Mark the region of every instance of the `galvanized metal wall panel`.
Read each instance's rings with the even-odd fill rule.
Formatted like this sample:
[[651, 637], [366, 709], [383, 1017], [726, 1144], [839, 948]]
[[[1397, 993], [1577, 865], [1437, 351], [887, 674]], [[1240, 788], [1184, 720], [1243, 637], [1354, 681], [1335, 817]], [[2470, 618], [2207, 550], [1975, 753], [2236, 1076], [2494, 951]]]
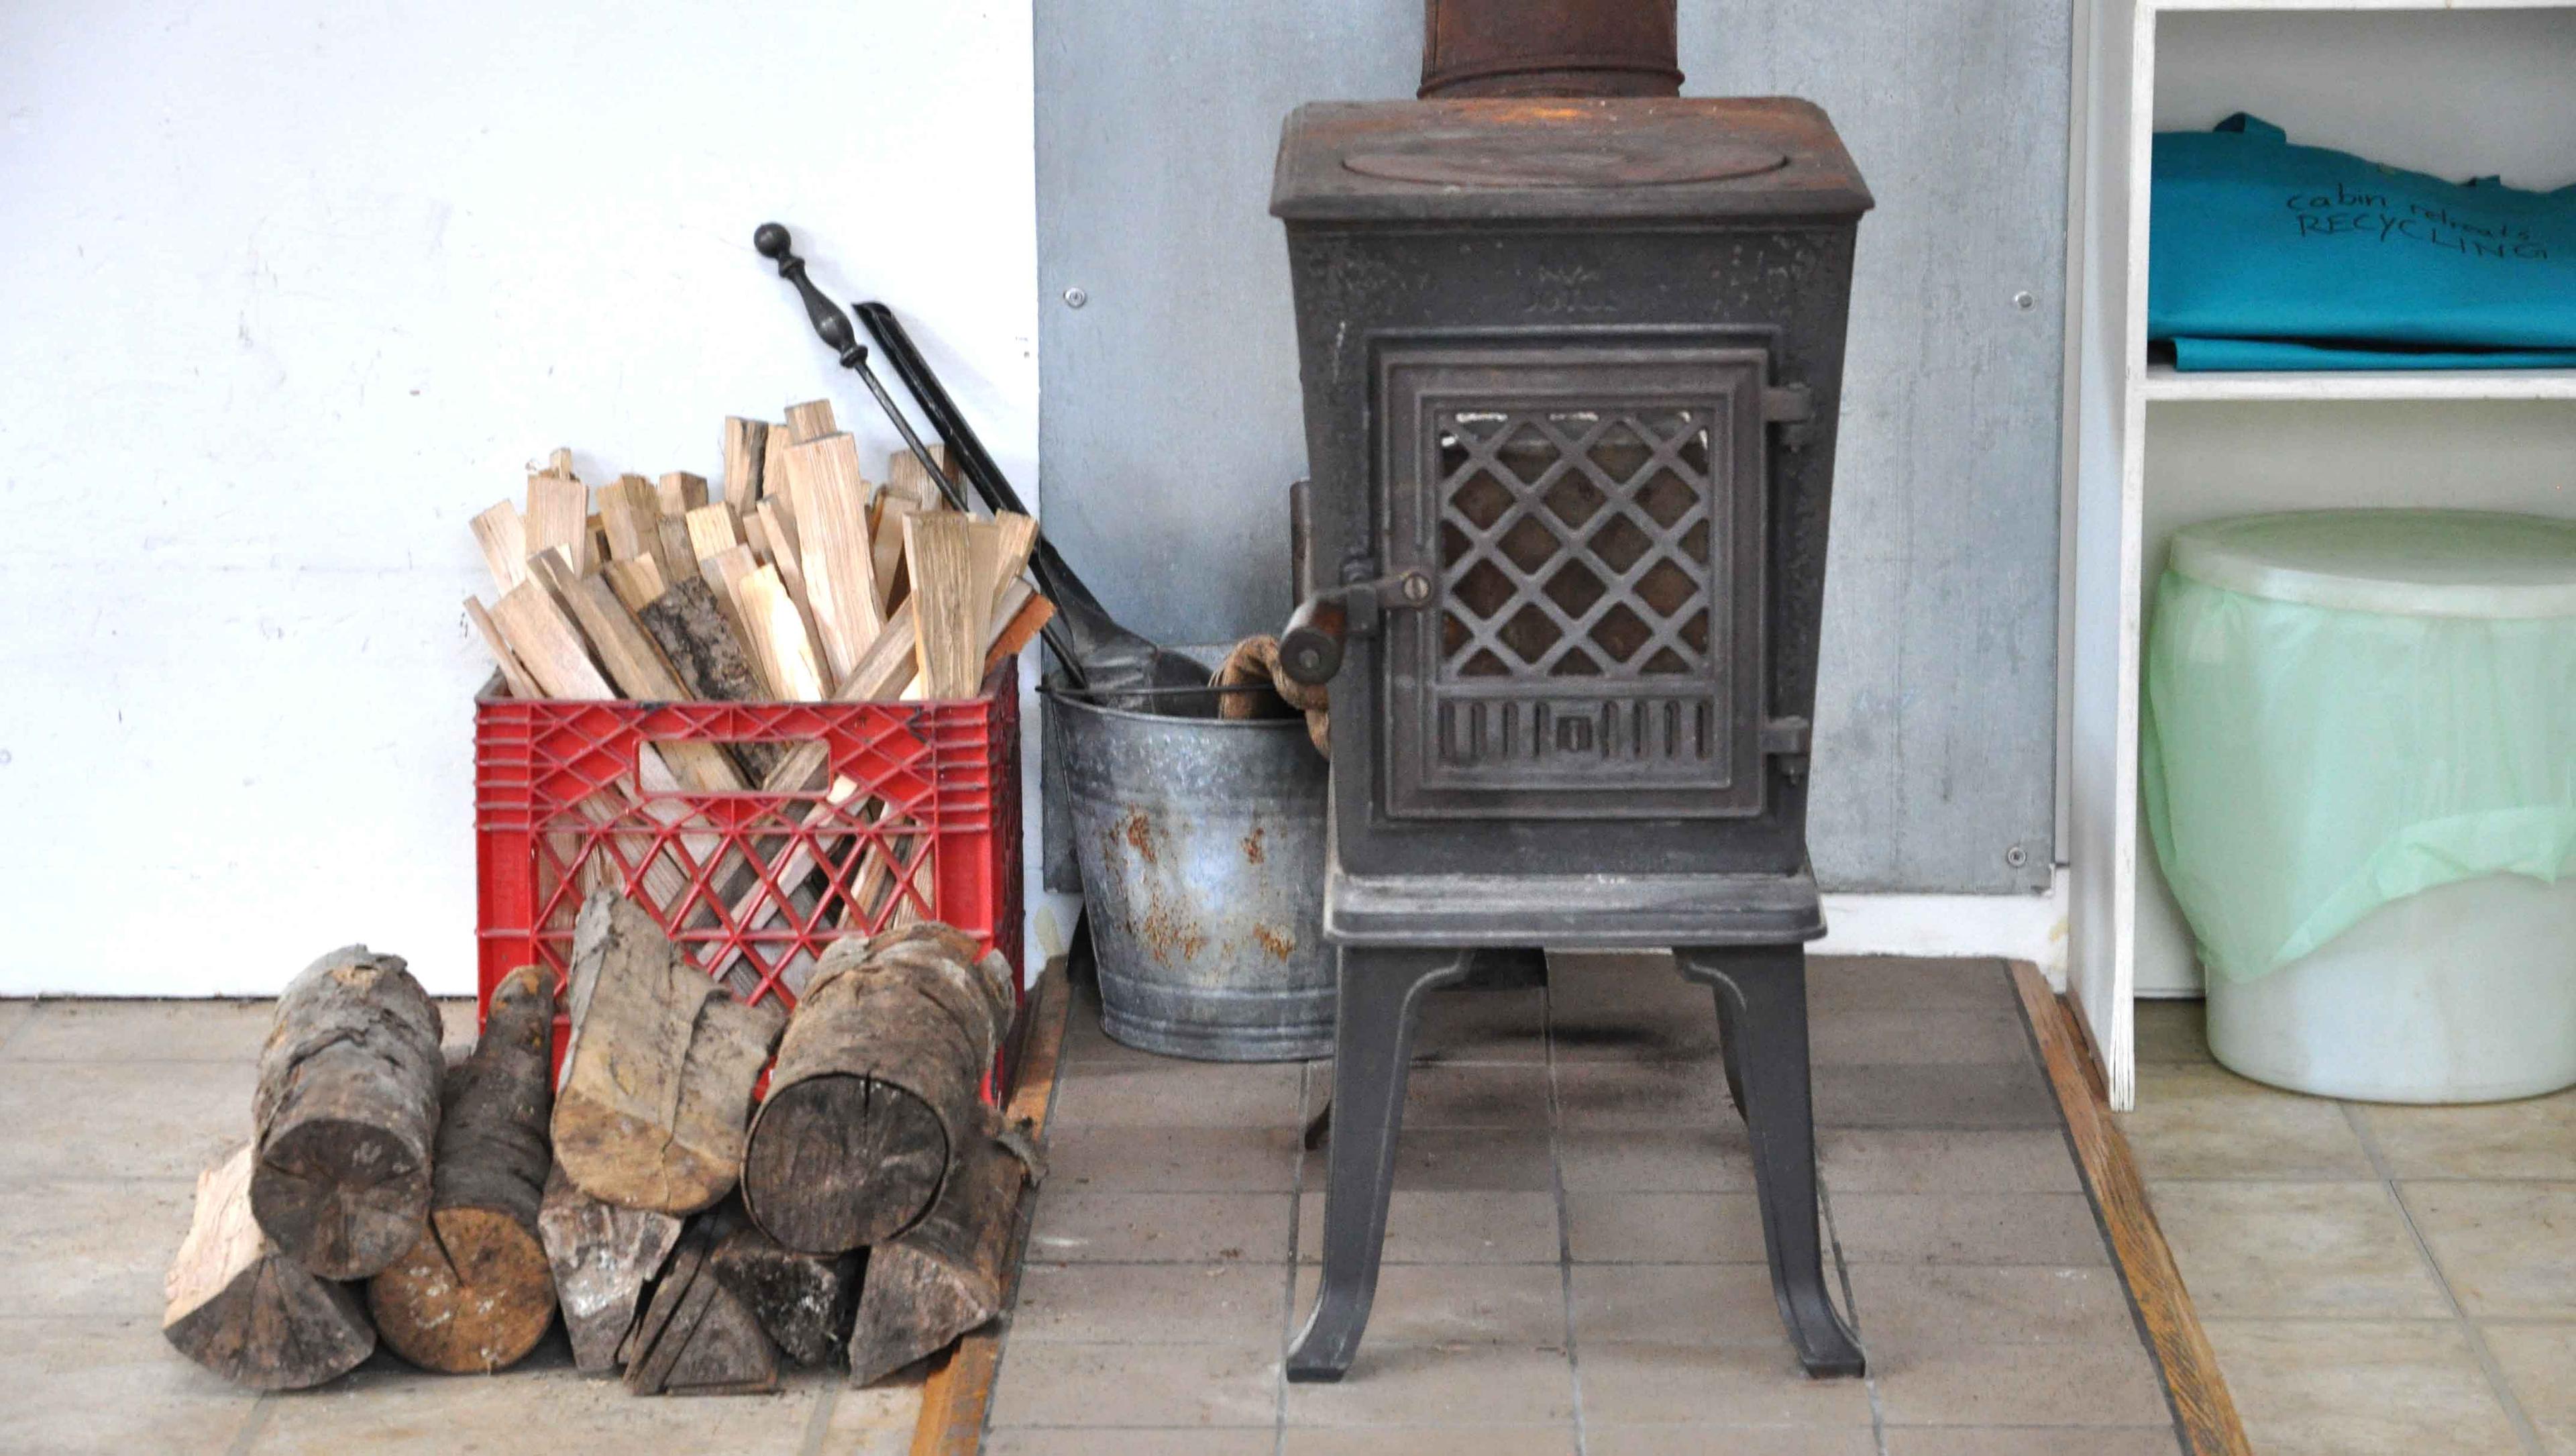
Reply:
[[[1862, 8], [1761, 0], [1682, 0], [1680, 52], [1690, 94], [1801, 94], [1827, 107], [1880, 202], [1861, 228], [1821, 674], [1811, 839], [1820, 878], [1840, 889], [1995, 891], [2044, 887], [2051, 860], [2069, 0], [1888, 0]], [[1048, 531], [1114, 610], [1149, 635], [1196, 642], [1275, 628], [1288, 609], [1285, 484], [1302, 471], [1303, 449], [1284, 242], [1265, 205], [1280, 118], [1303, 100], [1408, 96], [1418, 75], [1421, 9], [1405, 0], [1310, 0], [1289, 6], [1132, 0], [1037, 0], [1036, 17], [1042, 471]]]

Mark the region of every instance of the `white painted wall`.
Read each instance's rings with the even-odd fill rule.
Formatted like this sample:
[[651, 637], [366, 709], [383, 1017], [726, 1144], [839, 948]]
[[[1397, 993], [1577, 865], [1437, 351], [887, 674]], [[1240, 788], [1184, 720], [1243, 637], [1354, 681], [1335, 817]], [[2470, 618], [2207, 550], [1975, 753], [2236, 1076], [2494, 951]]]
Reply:
[[469, 695], [487, 672], [458, 607], [483, 582], [466, 519], [521, 486], [523, 462], [568, 443], [585, 478], [684, 469], [719, 476], [719, 419], [829, 393], [873, 460], [896, 443], [747, 243], [756, 222], [786, 219], [829, 290], [893, 302], [1013, 477], [1033, 486], [1037, 399], [1030, 20], [1025, 0], [506, 4], [12, 0], [0, 17], [0, 869], [0, 992], [216, 993], [270, 991], [322, 950], [357, 939], [406, 956], [434, 992], [471, 989], [473, 918]]

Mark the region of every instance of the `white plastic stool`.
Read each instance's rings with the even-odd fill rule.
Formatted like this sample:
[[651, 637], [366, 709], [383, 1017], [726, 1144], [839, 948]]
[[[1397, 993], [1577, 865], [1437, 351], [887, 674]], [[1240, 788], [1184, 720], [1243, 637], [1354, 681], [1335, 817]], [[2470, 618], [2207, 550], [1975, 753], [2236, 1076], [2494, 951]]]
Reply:
[[[2198, 844], [2209, 850], [2232, 809], [2207, 792], [2233, 764], [2251, 814], [2277, 814], [2303, 792], [2326, 804], [2359, 804], [2376, 791], [2400, 794], [2428, 824], [2444, 822], [2452, 788], [2484, 753], [2513, 754], [2536, 789], [2543, 810], [2565, 787], [2555, 759], [2576, 707], [2576, 679], [2562, 650], [2508, 684], [2468, 669], [2449, 680], [2453, 662], [2490, 665], [2474, 651], [2498, 632], [2576, 634], [2576, 523], [2449, 511], [2325, 511], [2208, 522], [2175, 534], [2171, 573], [2235, 605], [2175, 626], [2175, 654], [2218, 652], [2251, 670], [2310, 667], [2337, 643], [2375, 642], [2373, 618], [2447, 619], [2426, 629], [2419, 656], [2391, 668], [2391, 678], [2301, 679], [2302, 689], [2193, 697], [2192, 737], [2161, 763], [2167, 782], [2195, 775]], [[2247, 1077], [2310, 1094], [2395, 1102], [2450, 1103], [2526, 1097], [2576, 1085], [2576, 873], [2550, 882], [2531, 873], [2489, 873], [2396, 895], [2298, 959], [2254, 975], [2208, 975], [2207, 1030], [2215, 1058]], [[2217, 891], [2263, 895], [2268, 870], [2305, 862], [2232, 853], [2234, 862], [2202, 861], [2200, 888], [2227, 931], [2242, 927], [2249, 900], [2220, 904]], [[2491, 747], [2457, 728], [2487, 704], [2516, 701], [2508, 721], [2540, 729]], [[2362, 715], [2386, 729], [2388, 746], [2364, 752], [2330, 736], [2345, 715]], [[2169, 665], [2176, 694], [2249, 681], [2245, 677], [2196, 679], [2183, 655]], [[2331, 854], [2353, 841], [2309, 837], [2307, 852]], [[2271, 784], [2291, 791], [2256, 807]]]

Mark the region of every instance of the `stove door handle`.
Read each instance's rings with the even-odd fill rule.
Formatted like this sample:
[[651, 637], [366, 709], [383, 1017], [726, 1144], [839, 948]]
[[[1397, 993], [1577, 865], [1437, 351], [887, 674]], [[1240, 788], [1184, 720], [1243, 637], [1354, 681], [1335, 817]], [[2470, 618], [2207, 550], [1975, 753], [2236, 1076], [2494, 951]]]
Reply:
[[1337, 673], [1343, 660], [1348, 637], [1375, 635], [1382, 611], [1424, 608], [1431, 602], [1434, 588], [1428, 572], [1413, 569], [1315, 592], [1298, 606], [1279, 636], [1281, 667], [1291, 680], [1310, 686], [1325, 685]]
[[1308, 686], [1323, 686], [1336, 675], [1343, 659], [1349, 624], [1347, 610], [1340, 591], [1323, 591], [1299, 603], [1279, 637], [1280, 669], [1293, 681]]

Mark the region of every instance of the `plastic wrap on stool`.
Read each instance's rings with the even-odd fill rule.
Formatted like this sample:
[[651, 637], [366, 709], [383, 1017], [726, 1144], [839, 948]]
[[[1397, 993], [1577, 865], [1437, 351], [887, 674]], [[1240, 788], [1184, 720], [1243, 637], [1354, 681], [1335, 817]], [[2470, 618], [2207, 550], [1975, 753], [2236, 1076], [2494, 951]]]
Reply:
[[[2196, 939], [2215, 996], [2298, 965], [2382, 909], [2426, 891], [2505, 874], [2552, 884], [2576, 871], [2576, 523], [2460, 512], [2331, 511], [2213, 523], [2178, 533], [2146, 645], [2141, 802], [2159, 862]], [[2560, 947], [2552, 983], [2576, 1007], [2576, 947]], [[2547, 1021], [2546, 1004], [2524, 1010]]]

